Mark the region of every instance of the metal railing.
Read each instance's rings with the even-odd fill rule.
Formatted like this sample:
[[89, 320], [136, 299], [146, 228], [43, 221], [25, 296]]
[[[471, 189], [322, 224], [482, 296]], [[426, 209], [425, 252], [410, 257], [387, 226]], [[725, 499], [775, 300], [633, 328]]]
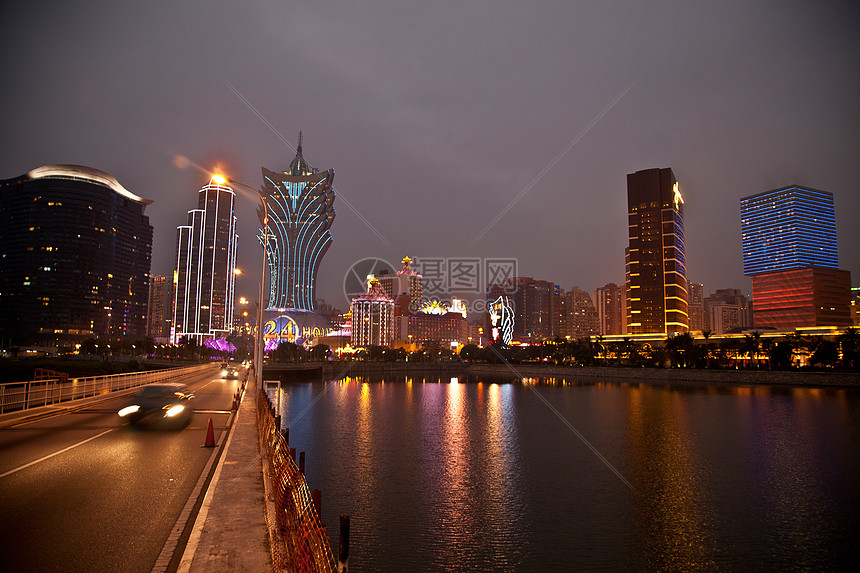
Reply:
[[261, 448], [271, 481], [275, 506], [276, 532], [280, 534], [281, 540], [271, 540], [273, 552], [274, 568], [276, 572], [286, 571], [304, 573], [335, 572], [335, 562], [326, 528], [321, 524], [312, 494], [303, 475], [296, 465], [287, 442], [277, 425], [271, 411], [271, 405], [264, 389], [258, 389], [257, 415]]
[[90, 397], [135, 387], [154, 382], [160, 382], [172, 380], [202, 369], [211, 368], [211, 363], [182, 368], [159, 370], [70, 379], [63, 381], [56, 379], [38, 380], [0, 384], [0, 414]]

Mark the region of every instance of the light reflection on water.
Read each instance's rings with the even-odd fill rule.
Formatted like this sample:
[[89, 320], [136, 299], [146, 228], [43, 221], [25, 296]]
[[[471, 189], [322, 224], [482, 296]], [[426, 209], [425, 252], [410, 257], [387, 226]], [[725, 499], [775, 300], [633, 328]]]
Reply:
[[[691, 387], [530, 379], [526, 383], [497, 383], [489, 379], [355, 377], [338, 382], [285, 383], [281, 417], [290, 428], [291, 446], [307, 452], [306, 472], [310, 487], [323, 490], [322, 516], [336, 550], [338, 514], [351, 514], [350, 570], [355, 571], [418, 570], [422, 571], [721, 570], [838, 569], [847, 565], [860, 514], [859, 488], [860, 391], [791, 388]], [[636, 489], [632, 493], [531, 391], [539, 391]], [[309, 409], [305, 409], [322, 391], [325, 395]]]

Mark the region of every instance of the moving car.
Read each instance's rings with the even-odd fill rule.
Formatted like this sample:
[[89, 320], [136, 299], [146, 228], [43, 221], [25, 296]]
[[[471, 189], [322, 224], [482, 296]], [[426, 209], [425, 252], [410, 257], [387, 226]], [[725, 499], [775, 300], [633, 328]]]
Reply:
[[237, 367], [227, 367], [222, 370], [221, 377], [227, 379], [238, 379], [239, 376]]
[[192, 412], [188, 401], [194, 397], [186, 385], [179, 383], [155, 383], [143, 386], [131, 398], [128, 404], [118, 412], [119, 416], [131, 425], [146, 425], [170, 427], [185, 427], [190, 423]]

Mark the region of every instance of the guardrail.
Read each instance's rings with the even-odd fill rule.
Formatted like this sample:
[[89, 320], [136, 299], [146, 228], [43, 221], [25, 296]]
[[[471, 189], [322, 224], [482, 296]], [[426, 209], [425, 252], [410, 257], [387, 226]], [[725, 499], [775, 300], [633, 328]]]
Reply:
[[52, 379], [0, 384], [0, 414], [84, 398], [130, 388], [158, 381], [168, 381], [205, 368], [212, 368], [211, 363], [182, 368], [159, 370], [70, 379], [63, 381]]
[[271, 481], [275, 506], [275, 528], [269, 528], [279, 534], [281, 539], [271, 539], [275, 572], [289, 571], [302, 573], [335, 572], [334, 559], [326, 529], [321, 523], [312, 493], [302, 473], [296, 465], [287, 440], [281, 432], [277, 421], [280, 417], [273, 416], [269, 399], [264, 390], [259, 388], [257, 396], [257, 418], [261, 448]]

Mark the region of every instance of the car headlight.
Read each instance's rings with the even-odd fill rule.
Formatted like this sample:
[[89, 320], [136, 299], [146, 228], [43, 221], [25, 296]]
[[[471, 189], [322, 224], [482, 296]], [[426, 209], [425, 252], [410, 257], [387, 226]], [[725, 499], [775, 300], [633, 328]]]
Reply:
[[173, 417], [177, 415], [182, 412], [186, 408], [182, 405], [174, 405], [166, 410], [165, 417]]
[[121, 418], [141, 410], [139, 405], [130, 405], [119, 410], [118, 414]]

